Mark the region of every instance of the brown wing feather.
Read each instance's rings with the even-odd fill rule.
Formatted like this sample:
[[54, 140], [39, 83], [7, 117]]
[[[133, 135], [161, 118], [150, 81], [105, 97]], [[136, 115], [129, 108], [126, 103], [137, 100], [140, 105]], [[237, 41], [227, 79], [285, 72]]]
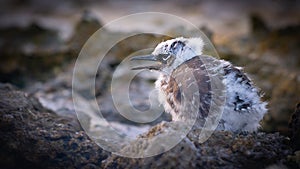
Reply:
[[[168, 86], [164, 89], [165, 93], [171, 93], [172, 97], [172, 98], [168, 97], [167, 101], [172, 108], [173, 109], [175, 109], [175, 112], [179, 110], [176, 110], [176, 104], [180, 106], [181, 102], [182, 95], [180, 89], [184, 89], [182, 88], [188, 89], [185, 91], [189, 91], [188, 88], [192, 85], [197, 85], [199, 96], [200, 101], [199, 110], [199, 114], [201, 118], [207, 117], [209, 111], [211, 98], [211, 88], [208, 74], [203, 65], [203, 63], [199, 57], [195, 57], [191, 59], [180, 65], [177, 69], [173, 71], [171, 77], [168, 82], [164, 83], [162, 83], [162, 85], [166, 85]], [[185, 72], [187, 67], [194, 71], [189, 73], [191, 74], [183, 74], [187, 72]], [[176, 81], [174, 77], [176, 77]], [[189, 77], [194, 76], [191, 78]], [[177, 84], [180, 83], [180, 85]]]

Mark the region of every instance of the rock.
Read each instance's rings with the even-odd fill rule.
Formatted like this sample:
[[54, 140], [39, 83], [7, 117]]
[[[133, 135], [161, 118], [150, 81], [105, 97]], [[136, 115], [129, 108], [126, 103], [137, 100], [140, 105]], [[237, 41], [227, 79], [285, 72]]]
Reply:
[[29, 85], [30, 81], [42, 80], [46, 80], [61, 72], [64, 68], [72, 59], [76, 59], [83, 45], [90, 36], [102, 26], [99, 20], [89, 11], [85, 11], [81, 19], [78, 23], [72, 36], [69, 41], [63, 40], [58, 31], [47, 28], [38, 22], [34, 22], [30, 25], [26, 27], [18, 27], [0, 28], [0, 48], [1, 52], [0, 75], [1, 82], [8, 82], [18, 86], [19, 87], [25, 87]]
[[[162, 154], [151, 157], [139, 159], [133, 159], [116, 156], [112, 156], [106, 160], [101, 167], [108, 168], [263, 168], [273, 164], [280, 163], [289, 165], [287, 162], [287, 155], [291, 154], [291, 150], [287, 145], [288, 140], [286, 137], [282, 136], [277, 133], [273, 134], [261, 133], [254, 133], [234, 134], [229, 132], [219, 131], [215, 131], [213, 135], [205, 142], [201, 144], [198, 139], [201, 130], [195, 129], [190, 132], [186, 138], [185, 138], [177, 145], [172, 149]], [[141, 137], [149, 137], [151, 143], [151, 139], [155, 139], [155, 136], [163, 134], [162, 130], [166, 129], [171, 130], [177, 128], [171, 126], [174, 124], [165, 122], [163, 125], [159, 125], [153, 128], [146, 134]], [[141, 142], [140, 146], [136, 147], [141, 147], [143, 143]], [[147, 148], [142, 151], [148, 151]]]
[[108, 157], [109, 153], [105, 152], [92, 141], [87, 136], [83, 131], [77, 129], [79, 126], [75, 126], [71, 119], [67, 117], [61, 117], [46, 109], [34, 98], [29, 96], [25, 93], [15, 90], [11, 86], [0, 84], [0, 134], [0, 164], [1, 168], [86, 168], [96, 167], [100, 166], [101, 162]]
[[81, 19], [80, 20], [75, 27], [75, 29], [73, 33], [73, 35], [69, 41], [69, 46], [71, 50], [76, 56], [77, 57], [81, 49], [85, 43], [96, 31], [102, 27], [102, 24], [92, 11], [86, 10], [85, 10], [82, 15]]
[[297, 151], [293, 154], [295, 155], [292, 155], [288, 156], [288, 160], [292, 162], [293, 162], [294, 166], [293, 164], [293, 168], [300, 168], [300, 151]]
[[207, 26], [203, 25], [204, 26], [200, 26], [200, 30], [212, 41], [213, 35], [213, 31], [208, 28]]
[[292, 146], [294, 150], [300, 150], [300, 103], [298, 103], [296, 107], [295, 111], [292, 115], [290, 119], [289, 125], [291, 141], [291, 146]]
[[[198, 137], [201, 131], [200, 129], [194, 129], [177, 145], [172, 149], [163, 154], [151, 157], [140, 159], [135, 159], [127, 158], [111, 155], [99, 147], [92, 141], [87, 136], [81, 129], [76, 126], [70, 117], [64, 116], [59, 116], [49, 110], [44, 108], [36, 99], [20, 91], [9, 85], [0, 84], [0, 132], [1, 136], [0, 143], [0, 168], [99, 168], [103, 167], [110, 168], [217, 168], [249, 168], [253, 167], [262, 168], [278, 163], [289, 166], [286, 157], [292, 154], [287, 138], [278, 134], [256, 133], [250, 133], [234, 134], [229, 132], [217, 131], [204, 143], [199, 143]], [[140, 138], [147, 138], [154, 141], [155, 136], [164, 136], [162, 130], [166, 129], [175, 133], [178, 132], [178, 126], [173, 122], [164, 122], [155, 126], [146, 133], [138, 137], [135, 143], [139, 148]], [[130, 150], [125, 147], [124, 150]]]
[[294, 106], [300, 99], [300, 97], [298, 93], [300, 93], [300, 81], [297, 79], [299, 78], [297, 74], [291, 73], [285, 76], [281, 75], [270, 74], [268, 78], [270, 78], [271, 84], [274, 84], [268, 107], [269, 107], [269, 113], [265, 116], [263, 125], [263, 129], [266, 131], [272, 132], [277, 131], [281, 132], [283, 134], [288, 135], [289, 133], [288, 123], [292, 113], [294, 112]]
[[33, 23], [26, 27], [17, 27], [1, 28], [0, 33], [0, 47], [1, 53], [0, 72], [0, 76], [1, 82], [9, 82], [14, 84], [20, 87], [24, 87], [30, 79], [37, 79], [44, 80], [50, 77], [45, 75], [55, 69], [61, 70], [57, 67], [59, 67], [66, 61], [73, 57], [70, 55], [68, 55], [68, 51], [62, 39], [61, 39], [56, 31], [46, 28], [45, 28], [38, 23]]
[[264, 36], [268, 34], [270, 30], [269, 29], [268, 27], [259, 15], [252, 14], [250, 17], [251, 29], [253, 35], [257, 38], [264, 38]]

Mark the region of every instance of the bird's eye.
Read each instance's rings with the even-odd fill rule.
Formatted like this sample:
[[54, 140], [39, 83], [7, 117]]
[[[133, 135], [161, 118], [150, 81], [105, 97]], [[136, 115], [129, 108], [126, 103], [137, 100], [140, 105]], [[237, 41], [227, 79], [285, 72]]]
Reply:
[[162, 54], [160, 55], [163, 60], [165, 61], [169, 59], [171, 55], [167, 54]]

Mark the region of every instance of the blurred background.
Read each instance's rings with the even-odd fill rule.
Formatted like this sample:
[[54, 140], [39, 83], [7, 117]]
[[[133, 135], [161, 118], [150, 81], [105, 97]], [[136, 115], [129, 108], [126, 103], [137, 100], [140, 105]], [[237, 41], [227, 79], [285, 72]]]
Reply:
[[[215, 46], [221, 58], [230, 61], [235, 65], [244, 67], [246, 71], [264, 94], [264, 100], [268, 101], [269, 112], [264, 118], [262, 124], [262, 131], [273, 132], [278, 131], [284, 134], [288, 134], [288, 124], [290, 117], [300, 99], [300, 1], [294, 0], [287, 1], [281, 0], [249, 1], [230, 0], [226, 1], [217, 0], [165, 1], [152, 0], [142, 2], [137, 0], [125, 1], [119, 0], [111, 1], [89, 0], [67, 0], [63, 1], [55, 0], [50, 1], [42, 0], [1, 0], [0, 5], [0, 82], [12, 84], [38, 98], [44, 106], [63, 116], [74, 116], [71, 92], [72, 73], [75, 61], [83, 45], [92, 34], [104, 25], [123, 16], [140, 12], [161, 12], [168, 13], [184, 18], [200, 28], [211, 40]], [[97, 99], [102, 105], [105, 117], [112, 121], [128, 123], [117, 114], [111, 102], [111, 97], [109, 93], [109, 82], [116, 66], [129, 54], [137, 50], [155, 46], [167, 37], [156, 35], [139, 35], [127, 39], [117, 44], [108, 54], [109, 58], [104, 64], [104, 69], [97, 73], [96, 84], [96, 93]], [[105, 32], [108, 37], [129, 32], [156, 29], [178, 34], [186, 32], [185, 25], [166, 25], [162, 18], [150, 18], [128, 23], [121, 27], [109, 27]], [[135, 81], [132, 88], [137, 93], [132, 95], [132, 99], [143, 100], [138, 103], [141, 109], [147, 104], [147, 96], [144, 92], [150, 89], [155, 77], [144, 76]], [[168, 114], [158, 121], [169, 119]]]

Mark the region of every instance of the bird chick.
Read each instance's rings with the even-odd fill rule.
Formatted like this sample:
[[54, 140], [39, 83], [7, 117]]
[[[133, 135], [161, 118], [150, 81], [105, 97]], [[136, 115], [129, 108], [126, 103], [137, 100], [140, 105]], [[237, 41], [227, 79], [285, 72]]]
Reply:
[[[230, 62], [218, 59], [214, 57], [203, 54], [203, 49], [205, 44], [201, 38], [186, 38], [181, 37], [168, 40], [157, 45], [152, 54], [144, 56], [137, 56], [132, 58], [132, 60], [144, 60], [156, 62], [158, 64], [138, 67], [132, 69], [146, 69], [159, 71], [160, 75], [155, 83], [156, 87], [159, 91], [159, 101], [163, 105], [166, 112], [170, 113], [173, 121], [184, 121], [188, 118], [197, 118], [196, 122], [196, 126], [202, 126], [209, 114], [213, 102], [218, 106], [223, 106], [223, 110], [221, 118], [216, 130], [226, 130], [235, 132], [246, 131], [252, 132], [257, 130], [260, 126], [259, 122], [267, 111], [266, 106], [266, 102], [261, 101], [260, 91], [254, 85], [248, 76], [243, 72], [241, 68], [233, 66]], [[197, 105], [198, 109], [197, 113], [197, 117], [190, 115], [188, 111], [182, 111], [183, 101], [189, 91], [192, 92], [192, 99], [187, 101], [193, 105]], [[213, 96], [222, 98], [218, 96], [212, 86], [216, 86], [225, 91], [224, 98], [224, 102], [213, 100]], [[219, 84], [215, 84], [214, 78], [219, 77]], [[195, 97], [200, 104], [195, 104]]]

